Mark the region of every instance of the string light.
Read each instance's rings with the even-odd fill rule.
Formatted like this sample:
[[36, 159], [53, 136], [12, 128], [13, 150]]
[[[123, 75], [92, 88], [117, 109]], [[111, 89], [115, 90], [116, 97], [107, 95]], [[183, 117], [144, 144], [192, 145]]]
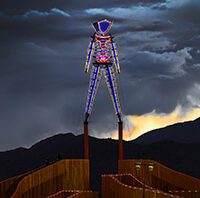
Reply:
[[121, 111], [118, 94], [116, 82], [115, 71], [114, 73], [113, 65], [115, 66], [117, 74], [118, 73], [120, 73], [120, 69], [119, 64], [118, 55], [115, 42], [113, 41], [113, 37], [110, 35], [105, 36], [104, 34], [108, 32], [112, 25], [112, 22], [105, 19], [92, 24], [96, 32], [92, 37], [92, 41], [90, 42], [87, 54], [86, 62], [85, 67], [85, 71], [88, 72], [92, 60], [93, 58], [92, 69], [91, 73], [86, 106], [85, 110], [86, 116], [86, 120], [87, 122], [87, 117], [91, 114], [94, 101], [97, 91], [101, 77], [102, 71], [103, 71], [107, 86], [112, 100], [115, 111], [115, 112], [118, 116], [120, 120]]

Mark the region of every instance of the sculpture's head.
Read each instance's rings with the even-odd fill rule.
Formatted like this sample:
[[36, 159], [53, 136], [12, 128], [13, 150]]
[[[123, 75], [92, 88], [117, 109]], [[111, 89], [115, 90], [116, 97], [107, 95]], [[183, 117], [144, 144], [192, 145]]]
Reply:
[[99, 21], [98, 21], [94, 23], [92, 23], [93, 27], [98, 34], [101, 35], [105, 35], [110, 29], [112, 25], [112, 21], [110, 21], [106, 19], [103, 20]]

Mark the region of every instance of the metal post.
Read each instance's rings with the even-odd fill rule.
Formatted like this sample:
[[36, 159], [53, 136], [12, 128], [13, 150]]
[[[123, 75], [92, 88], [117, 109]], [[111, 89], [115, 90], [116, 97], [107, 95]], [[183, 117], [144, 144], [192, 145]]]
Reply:
[[89, 153], [88, 138], [88, 123], [86, 120], [84, 123], [84, 157], [85, 159], [89, 159]]
[[119, 140], [119, 160], [123, 160], [123, 122], [119, 121], [121, 122], [118, 122], [118, 133], [119, 135], [118, 134]]

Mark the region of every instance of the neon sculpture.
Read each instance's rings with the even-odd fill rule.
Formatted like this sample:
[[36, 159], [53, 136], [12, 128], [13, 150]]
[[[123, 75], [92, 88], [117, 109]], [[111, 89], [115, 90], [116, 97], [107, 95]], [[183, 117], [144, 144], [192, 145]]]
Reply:
[[118, 117], [120, 123], [121, 121], [121, 111], [118, 94], [116, 82], [115, 73], [113, 65], [114, 65], [117, 73], [120, 73], [120, 69], [116, 44], [113, 40], [114, 37], [110, 34], [106, 36], [112, 26], [112, 22], [106, 19], [99, 21], [92, 24], [95, 31], [94, 36], [93, 34], [92, 39], [89, 44], [85, 66], [85, 72], [88, 72], [92, 60], [93, 60], [89, 86], [86, 106], [85, 111], [85, 123], [92, 111], [93, 104], [101, 78], [102, 73], [103, 73], [108, 87], [115, 111], [115, 112]]

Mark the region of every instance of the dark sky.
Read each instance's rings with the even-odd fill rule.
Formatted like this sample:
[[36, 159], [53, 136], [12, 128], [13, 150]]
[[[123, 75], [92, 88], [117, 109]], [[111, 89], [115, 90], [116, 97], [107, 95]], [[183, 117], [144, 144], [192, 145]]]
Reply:
[[[179, 105], [182, 114], [200, 106], [200, 83], [200, 0], [194, 0], [112, 0], [107, 1], [99, 0], [59, 0], [55, 1], [49, 0], [20, 0], [1, 0], [0, 5], [0, 151], [21, 146], [29, 146], [41, 139], [61, 132], [78, 134], [82, 133], [82, 126], [84, 118], [84, 111], [90, 74], [83, 73], [88, 44], [94, 31], [90, 23], [106, 18], [114, 21], [111, 30], [118, 47], [121, 70], [121, 74], [116, 76], [119, 84], [119, 94], [124, 120], [129, 115], [142, 115], [149, 112], [164, 113], [172, 113]], [[90, 134], [99, 137], [112, 136], [116, 128], [117, 121], [108, 91], [103, 79], [98, 91], [90, 121]]]

